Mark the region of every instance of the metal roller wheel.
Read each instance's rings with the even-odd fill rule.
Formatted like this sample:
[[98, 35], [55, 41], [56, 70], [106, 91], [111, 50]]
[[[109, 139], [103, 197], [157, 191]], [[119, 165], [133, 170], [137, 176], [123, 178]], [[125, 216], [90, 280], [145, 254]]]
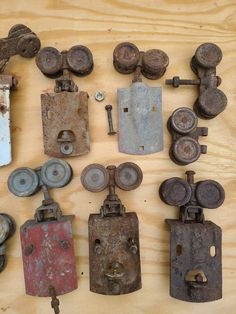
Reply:
[[109, 174], [106, 168], [103, 166], [99, 164], [91, 164], [86, 167], [82, 172], [81, 177], [81, 182], [85, 189], [92, 192], [99, 192], [103, 190], [108, 186], [109, 180]]
[[42, 49], [41, 49], [37, 55], [36, 58], [36, 64], [42, 73], [50, 77], [59, 76], [62, 72], [62, 56], [61, 54], [56, 48], [52, 47], [46, 47]]
[[225, 197], [225, 193], [223, 187], [217, 182], [213, 180], [204, 180], [206, 181], [201, 181], [197, 183], [196, 192], [196, 198], [199, 203], [202, 207], [212, 209], [217, 208], [223, 204]]
[[222, 58], [222, 52], [220, 48], [216, 45], [212, 43], [204, 43], [198, 47], [195, 53], [195, 58], [199, 65], [205, 68], [207, 68], [216, 67], [220, 62]]
[[157, 79], [163, 76], [169, 63], [169, 58], [167, 54], [163, 51], [158, 49], [152, 49], [147, 51], [143, 54], [142, 63], [143, 61], [142, 68], [142, 74], [146, 77], [150, 79]]
[[66, 56], [69, 67], [70, 70], [75, 74], [79, 76], [84, 76], [90, 74], [93, 69], [93, 57], [91, 52], [87, 47], [80, 45], [76, 45], [78, 46], [74, 46], [68, 51]]
[[132, 73], [135, 70], [140, 58], [140, 53], [138, 48], [133, 44], [129, 42], [125, 42], [117, 45], [113, 53], [113, 63], [116, 70], [121, 73], [126, 74]]
[[17, 52], [23, 57], [27, 58], [31, 58], [35, 56], [38, 52], [40, 48], [41, 44], [39, 39], [36, 35], [32, 34], [26, 34], [21, 38], [20, 38], [17, 44]]
[[115, 171], [115, 181], [117, 185], [120, 189], [128, 191], [131, 190], [135, 189], [141, 184], [143, 177], [142, 171], [140, 167], [134, 163], [130, 162], [126, 162], [117, 167]]
[[196, 129], [198, 123], [198, 119], [196, 115], [191, 109], [182, 107], [180, 108], [179, 108], [173, 112], [170, 118], [170, 122], [173, 129], [177, 132], [181, 134], [186, 134], [191, 132]]

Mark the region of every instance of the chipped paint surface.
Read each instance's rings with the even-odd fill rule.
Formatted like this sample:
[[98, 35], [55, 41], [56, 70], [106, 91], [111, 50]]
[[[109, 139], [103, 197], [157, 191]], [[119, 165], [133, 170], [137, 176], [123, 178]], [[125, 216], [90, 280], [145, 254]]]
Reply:
[[55, 288], [56, 295], [61, 295], [72, 291], [77, 288], [77, 280], [75, 258], [72, 233], [72, 225], [71, 216], [64, 216], [60, 221], [52, 220], [37, 223], [33, 220], [27, 221], [21, 228], [21, 239], [23, 262], [25, 282], [26, 294], [45, 297], [50, 296], [49, 287], [52, 286]]
[[12, 161], [11, 144], [10, 123], [10, 85], [7, 84], [5, 85], [0, 84], [0, 166], [8, 165]]

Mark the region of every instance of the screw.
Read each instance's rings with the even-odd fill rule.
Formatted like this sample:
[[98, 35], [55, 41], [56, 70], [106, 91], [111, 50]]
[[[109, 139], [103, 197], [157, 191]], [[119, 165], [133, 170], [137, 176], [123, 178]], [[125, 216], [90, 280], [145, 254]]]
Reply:
[[117, 134], [116, 133], [113, 128], [112, 114], [111, 113], [112, 109], [112, 105], [107, 105], [106, 104], [105, 109], [107, 112], [108, 120], [109, 128], [109, 132], [106, 134], [111, 135]]
[[187, 181], [189, 184], [193, 184], [194, 182], [194, 178], [195, 172], [193, 171], [186, 171], [185, 173], [187, 176]]
[[166, 80], [166, 85], [171, 85], [176, 88], [180, 86], [181, 85], [200, 85], [200, 83], [201, 83], [199, 79], [193, 80], [186, 80], [188, 79], [183, 80], [181, 79], [177, 76], [173, 77], [173, 79], [170, 79]]
[[103, 101], [105, 98], [105, 92], [101, 91], [97, 91], [94, 95], [95, 100], [99, 102]]

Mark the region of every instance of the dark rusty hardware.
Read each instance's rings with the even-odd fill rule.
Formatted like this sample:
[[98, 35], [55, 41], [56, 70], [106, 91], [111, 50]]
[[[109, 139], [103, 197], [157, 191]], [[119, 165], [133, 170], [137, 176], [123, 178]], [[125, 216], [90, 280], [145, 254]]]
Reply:
[[12, 237], [15, 232], [15, 230], [16, 228], [14, 219], [9, 215], [4, 213], [0, 213], [0, 272], [1, 272], [5, 269], [7, 262], [6, 254], [7, 248], [7, 240]]
[[111, 114], [112, 109], [112, 105], [107, 105], [106, 104], [105, 109], [107, 112], [108, 121], [109, 127], [109, 132], [106, 134], [111, 135], [115, 135], [116, 133], [113, 128], [112, 113]]
[[163, 150], [163, 137], [162, 114], [162, 92], [161, 87], [150, 87], [143, 83], [141, 77], [142, 73], [147, 79], [157, 79], [163, 76], [169, 63], [169, 59], [166, 53], [157, 49], [152, 49], [145, 52], [141, 51], [132, 43], [127, 42], [117, 45], [113, 53], [113, 63], [116, 70], [123, 74], [135, 73], [132, 85], [128, 88], [119, 88], [118, 91], [119, 134], [119, 151], [124, 153], [142, 155], [154, 153]]
[[109, 166], [106, 168], [98, 164], [91, 164], [84, 169], [81, 175], [81, 181], [83, 186], [88, 190], [94, 192], [98, 192], [103, 190], [108, 187], [109, 193], [103, 203], [100, 210], [100, 214], [90, 214], [89, 219], [89, 255], [90, 277], [90, 290], [96, 293], [108, 295], [117, 295], [129, 293], [137, 290], [141, 288], [141, 275], [140, 258], [139, 235], [138, 218], [135, 212], [127, 213], [124, 206], [115, 192], [115, 186], [127, 191], [137, 188], [142, 183], [142, 171], [136, 164], [127, 162], [122, 164], [118, 167], [114, 166]]
[[77, 86], [70, 76], [69, 72], [81, 77], [90, 74], [93, 69], [93, 59], [92, 54], [88, 48], [84, 46], [78, 45], [73, 47], [68, 51], [64, 51], [60, 52], [56, 49], [52, 47], [43, 48], [38, 54], [36, 60], [36, 64], [43, 74], [50, 78], [56, 78], [54, 93], [46, 93], [41, 95], [42, 116], [44, 143], [44, 148], [45, 154], [56, 157], [66, 157], [82, 155], [88, 153], [90, 148], [88, 116], [88, 96], [87, 92], [79, 91]]
[[[26, 58], [30, 58], [36, 55], [40, 47], [40, 41], [36, 34], [31, 31], [27, 26], [21, 24], [17, 24], [12, 27], [9, 32], [8, 37], [0, 39], [0, 73], [3, 72], [10, 58], [11, 57], [18, 54]], [[11, 75], [0, 74], [0, 123], [1, 127], [0, 132], [0, 167], [11, 163], [12, 159], [11, 145], [10, 122], [10, 91], [16, 89], [18, 83], [15, 77]]]
[[221, 78], [218, 76], [216, 76], [216, 67], [220, 62], [222, 58], [222, 52], [220, 48], [216, 45], [212, 43], [204, 43], [198, 47], [191, 61], [191, 66], [192, 70], [198, 77], [198, 79], [192, 80], [181, 80], [177, 75], [170, 80], [166, 80], [166, 84], [174, 87], [178, 87], [181, 85], [195, 85], [199, 86], [199, 95], [198, 99], [194, 102], [194, 110], [196, 114], [200, 117], [204, 119], [211, 119], [215, 117], [222, 112], [225, 108], [227, 104], [227, 99], [225, 95], [218, 87], [221, 83]]
[[179, 207], [179, 219], [166, 219], [167, 224], [170, 226], [171, 233], [170, 238], [170, 295], [175, 298], [185, 301], [194, 302], [204, 302], [213, 301], [222, 298], [222, 272], [221, 257], [222, 253], [221, 234], [221, 228], [210, 221], [205, 221], [203, 208], [216, 208], [222, 205], [224, 201], [225, 195], [223, 187], [217, 182], [212, 180], [201, 181], [194, 183], [194, 171], [186, 171], [187, 181], [176, 177], [168, 179], [161, 184], [159, 191], [161, 198], [166, 204]]
[[198, 142], [199, 136], [208, 136], [208, 127], [197, 127], [198, 121], [196, 114], [192, 110], [188, 108], [181, 107], [174, 111], [168, 120], [167, 126], [170, 133], [171, 133], [173, 142], [170, 148], [169, 153], [171, 159], [177, 164], [182, 165], [186, 165], [195, 161], [199, 158], [201, 154], [205, 154], [207, 151], [207, 145], [200, 145]]
[[27, 220], [20, 228], [20, 232], [25, 283], [26, 294], [34, 296], [47, 297], [52, 297], [51, 305], [54, 310], [55, 314], [60, 313], [59, 308], [59, 301], [56, 296], [65, 294], [77, 289], [76, 262], [73, 243], [72, 226], [73, 215], [63, 215], [59, 206], [50, 196], [48, 188], [59, 188], [63, 187], [69, 183], [72, 177], [72, 170], [69, 164], [64, 161], [57, 159], [52, 159], [47, 162], [41, 167], [36, 168], [35, 170], [24, 167], [14, 170], [9, 177], [8, 182], [9, 190], [15, 195], [20, 197], [33, 195], [41, 189], [44, 195], [44, 199], [41, 206], [36, 209], [33, 220]]

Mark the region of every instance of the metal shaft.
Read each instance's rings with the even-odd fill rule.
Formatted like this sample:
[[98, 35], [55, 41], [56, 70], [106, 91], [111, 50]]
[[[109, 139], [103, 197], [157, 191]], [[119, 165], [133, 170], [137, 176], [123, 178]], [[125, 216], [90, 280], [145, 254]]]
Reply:
[[106, 134], [111, 135], [117, 134], [116, 133], [113, 128], [112, 114], [111, 113], [112, 109], [112, 105], [107, 105], [106, 104], [105, 109], [107, 112], [108, 121], [109, 127], [109, 132]]
[[174, 79], [170, 79], [166, 80], [166, 85], [172, 85], [174, 87], [179, 87], [181, 85], [200, 85], [201, 82], [200, 79], [191, 80], [187, 79], [181, 79], [177, 76], [176, 76], [174, 77], [172, 78]]
[[189, 184], [193, 184], [194, 182], [194, 178], [195, 172], [193, 171], [186, 171], [185, 173], [187, 176], [187, 181]]

